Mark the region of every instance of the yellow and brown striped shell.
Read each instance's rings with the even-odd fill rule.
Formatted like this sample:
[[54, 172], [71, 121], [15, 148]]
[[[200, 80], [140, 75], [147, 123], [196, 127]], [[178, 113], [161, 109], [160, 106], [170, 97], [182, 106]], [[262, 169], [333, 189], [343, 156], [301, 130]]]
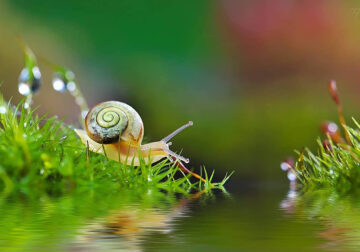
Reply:
[[90, 109], [85, 119], [85, 128], [89, 137], [97, 143], [106, 144], [114, 143], [119, 141], [126, 141], [132, 145], [140, 145], [143, 139], [144, 129], [142, 120], [138, 113], [130, 106], [124, 103], [116, 101], [108, 101], [96, 105]]

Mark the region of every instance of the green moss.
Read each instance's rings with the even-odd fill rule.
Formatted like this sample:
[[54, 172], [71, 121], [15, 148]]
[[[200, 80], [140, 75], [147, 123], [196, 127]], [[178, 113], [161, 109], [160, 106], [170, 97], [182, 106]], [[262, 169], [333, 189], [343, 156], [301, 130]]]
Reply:
[[71, 127], [55, 118], [39, 117], [32, 111], [26, 111], [21, 103], [15, 108], [5, 102], [1, 96], [0, 101], [1, 112], [0, 117], [0, 186], [7, 191], [11, 191], [15, 189], [26, 190], [39, 190], [59, 191], [70, 190], [74, 188], [92, 188], [103, 187], [116, 189], [125, 188], [138, 188], [147, 189], [154, 188], [183, 193], [187, 193], [193, 190], [210, 190], [214, 188], [222, 188], [229, 177], [228, 175], [221, 183], [211, 183], [213, 173], [209, 178], [204, 168], [206, 176], [206, 182], [201, 184], [198, 180], [194, 180], [188, 175], [182, 174], [174, 162], [165, 160], [152, 165], [146, 165], [143, 159], [139, 167], [126, 165], [110, 160], [103, 156], [95, 153], [87, 153], [86, 149]]
[[302, 184], [309, 188], [329, 187], [333, 187], [342, 192], [354, 191], [360, 189], [360, 125], [354, 120], [357, 128], [352, 128], [348, 126], [344, 126], [346, 132], [349, 137], [350, 143], [334, 143], [330, 136], [328, 137], [329, 143], [325, 148], [320, 139], [318, 141], [318, 151], [315, 153], [306, 148], [302, 152], [298, 152], [299, 156], [294, 168], [296, 175]]

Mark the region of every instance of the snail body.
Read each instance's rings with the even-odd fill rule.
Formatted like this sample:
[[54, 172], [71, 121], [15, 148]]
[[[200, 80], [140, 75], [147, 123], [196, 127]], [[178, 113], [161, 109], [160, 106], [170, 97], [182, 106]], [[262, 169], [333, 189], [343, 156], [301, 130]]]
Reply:
[[175, 160], [181, 160], [188, 164], [189, 160], [173, 152], [169, 148], [170, 145], [169, 140], [185, 128], [192, 125], [192, 121], [186, 124], [175, 131], [168, 136], [159, 141], [141, 145], [144, 133], [144, 128], [142, 120], [138, 113], [130, 106], [124, 103], [116, 101], [107, 101], [99, 104], [90, 109], [85, 118], [85, 130], [75, 129], [75, 131], [82, 141], [88, 147], [90, 151], [104, 155], [108, 158], [125, 164], [139, 166], [141, 158], [147, 164], [156, 162], [164, 158]]

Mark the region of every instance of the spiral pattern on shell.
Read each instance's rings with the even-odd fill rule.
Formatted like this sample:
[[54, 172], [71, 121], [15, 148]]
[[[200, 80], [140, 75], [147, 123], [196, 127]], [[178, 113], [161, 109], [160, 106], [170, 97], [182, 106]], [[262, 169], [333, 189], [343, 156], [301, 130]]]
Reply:
[[117, 142], [120, 138], [126, 140], [132, 140], [137, 141], [138, 139], [142, 139], [142, 122], [140, 117], [136, 111], [131, 107], [127, 104], [116, 101], [107, 101], [99, 104], [93, 107], [88, 113], [85, 119], [85, 128], [89, 137], [97, 143], [108, 144]]

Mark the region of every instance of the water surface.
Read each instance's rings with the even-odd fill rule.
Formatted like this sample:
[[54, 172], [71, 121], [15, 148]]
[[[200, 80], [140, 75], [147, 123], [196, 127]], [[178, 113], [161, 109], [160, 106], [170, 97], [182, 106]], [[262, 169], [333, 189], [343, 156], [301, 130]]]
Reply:
[[95, 190], [58, 195], [20, 193], [0, 197], [0, 250], [37, 251], [335, 251], [355, 250], [360, 242], [360, 220], [359, 209], [360, 203], [357, 197], [341, 196], [331, 192], [319, 191], [302, 195], [286, 187], [271, 186], [253, 187], [225, 191], [215, 191], [211, 194], [195, 194], [187, 197], [154, 191], [144, 191], [100, 192]]

